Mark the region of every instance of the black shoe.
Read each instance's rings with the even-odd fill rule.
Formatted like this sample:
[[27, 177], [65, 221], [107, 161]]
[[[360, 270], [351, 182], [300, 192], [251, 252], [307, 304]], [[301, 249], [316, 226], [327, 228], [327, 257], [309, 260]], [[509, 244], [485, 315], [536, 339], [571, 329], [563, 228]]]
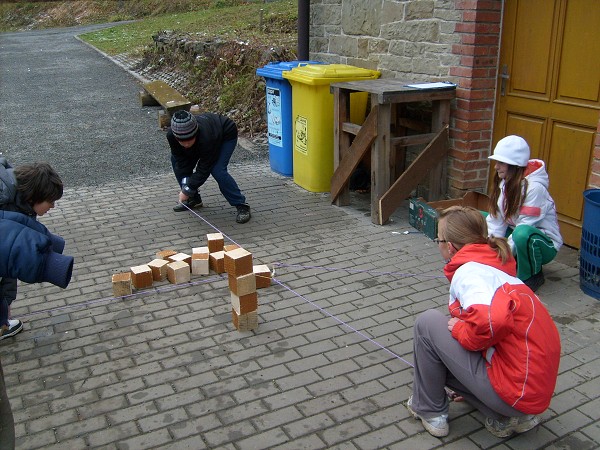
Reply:
[[526, 280], [522, 281], [534, 292], [535, 292], [544, 284], [545, 280], [545, 278], [542, 270], [539, 270], [541, 271]]
[[189, 209], [199, 208], [203, 207], [203, 203], [200, 196], [194, 198], [190, 198], [186, 201], [180, 203], [173, 207], [173, 211], [178, 212], [185, 211]]
[[249, 221], [251, 217], [250, 209], [249, 205], [245, 204], [241, 204], [236, 206], [237, 207], [237, 211], [236, 222], [241, 224], [245, 223]]
[[19, 320], [13, 319], [9, 319], [9, 325], [0, 327], [0, 340], [10, 337], [14, 336], [20, 332], [23, 328], [23, 323]]

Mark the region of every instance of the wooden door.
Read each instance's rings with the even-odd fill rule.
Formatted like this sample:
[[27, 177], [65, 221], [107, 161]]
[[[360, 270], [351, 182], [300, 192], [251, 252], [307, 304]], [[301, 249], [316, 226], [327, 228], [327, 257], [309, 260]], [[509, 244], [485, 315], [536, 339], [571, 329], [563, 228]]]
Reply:
[[593, 155], [595, 133], [598, 125], [600, 108], [600, 4], [587, 0], [506, 0], [504, 13], [493, 140], [493, 145], [505, 135], [516, 134], [526, 139], [531, 148], [532, 158], [542, 159], [546, 162], [550, 180], [550, 192], [556, 203], [563, 239], [567, 245], [578, 248], [580, 244], [583, 198], [582, 193], [587, 187]]

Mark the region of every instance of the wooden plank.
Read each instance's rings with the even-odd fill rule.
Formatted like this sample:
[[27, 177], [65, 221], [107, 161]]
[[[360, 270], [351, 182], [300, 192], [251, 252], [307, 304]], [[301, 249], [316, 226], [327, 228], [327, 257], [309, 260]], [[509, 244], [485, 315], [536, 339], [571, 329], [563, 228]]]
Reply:
[[331, 194], [332, 202], [336, 200], [341, 191], [347, 184], [350, 177], [373, 142], [377, 134], [377, 126], [378, 108], [374, 107], [370, 112], [351, 145], [336, 169], [331, 179]]
[[426, 134], [413, 135], [407, 136], [396, 137], [390, 139], [392, 146], [399, 146], [403, 147], [407, 146], [427, 144], [436, 136], [436, 133], [428, 133]]
[[343, 123], [342, 124], [342, 130], [347, 133], [351, 134], [355, 136], [357, 135], [361, 128], [361, 125], [355, 124], [351, 122], [345, 122]]
[[[350, 93], [343, 89], [333, 89], [334, 105], [334, 173], [338, 169], [340, 162], [344, 159], [348, 152], [351, 142], [350, 136], [342, 131], [344, 123], [350, 120]], [[345, 184], [334, 200], [336, 206], [344, 206], [350, 204], [350, 198], [348, 186]]]
[[[377, 136], [373, 144], [373, 150], [371, 153], [371, 219], [373, 223], [379, 223], [379, 215], [380, 211], [378, 202], [379, 198], [387, 192], [391, 184], [391, 169], [390, 165], [391, 147], [390, 143], [391, 131], [391, 104], [378, 104]], [[372, 97], [372, 102], [378, 101]]]
[[178, 110], [184, 109], [189, 111], [191, 106], [191, 102], [176, 90], [163, 81], [158, 80], [142, 84], [144, 88], [169, 114], [171, 114]]
[[379, 198], [378, 207], [379, 224], [382, 225], [388, 221], [391, 215], [410, 194], [412, 191], [427, 174], [436, 165], [446, 156], [448, 139], [448, 125], [445, 125], [437, 134], [429, 144], [419, 155], [407, 169], [385, 193]]

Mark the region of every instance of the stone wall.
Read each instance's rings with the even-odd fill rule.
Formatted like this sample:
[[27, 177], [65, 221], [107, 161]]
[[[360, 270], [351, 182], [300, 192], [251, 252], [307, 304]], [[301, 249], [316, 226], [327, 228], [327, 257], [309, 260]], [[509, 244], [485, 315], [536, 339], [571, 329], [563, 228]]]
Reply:
[[494, 103], [502, 2], [490, 0], [311, 0], [310, 58], [326, 62], [347, 64], [381, 71], [383, 78], [395, 78], [419, 81], [449, 80], [457, 84], [456, 98], [451, 115], [451, 141], [447, 166], [449, 196], [461, 196], [467, 190], [486, 190], [489, 164], [487, 158], [490, 151], [492, 135], [492, 120]]

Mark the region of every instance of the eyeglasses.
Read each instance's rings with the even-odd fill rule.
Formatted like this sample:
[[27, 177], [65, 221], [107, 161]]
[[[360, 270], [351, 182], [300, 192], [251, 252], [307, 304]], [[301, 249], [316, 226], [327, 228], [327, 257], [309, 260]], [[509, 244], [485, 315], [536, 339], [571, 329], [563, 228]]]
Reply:
[[436, 244], [445, 243], [449, 242], [449, 241], [437, 238], [434, 238], [433, 240]]

